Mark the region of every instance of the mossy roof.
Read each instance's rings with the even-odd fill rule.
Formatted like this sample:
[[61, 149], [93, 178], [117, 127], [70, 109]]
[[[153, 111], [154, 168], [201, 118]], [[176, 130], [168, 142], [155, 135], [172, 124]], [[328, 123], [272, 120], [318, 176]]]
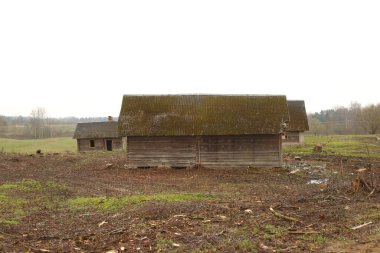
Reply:
[[118, 132], [118, 122], [113, 121], [111, 122], [94, 122], [82, 123], [78, 123], [75, 130], [73, 138], [76, 139], [98, 138], [115, 138], [119, 137]]
[[280, 132], [281, 126], [281, 122], [289, 120], [287, 101], [285, 96], [234, 95], [124, 95], [119, 118], [119, 134], [123, 136], [167, 136], [190, 135], [227, 135], [250, 134], [276, 134]]
[[288, 131], [308, 131], [309, 129], [308, 120], [306, 111], [305, 106], [305, 102], [300, 100], [292, 100], [288, 101], [288, 106], [290, 119]]

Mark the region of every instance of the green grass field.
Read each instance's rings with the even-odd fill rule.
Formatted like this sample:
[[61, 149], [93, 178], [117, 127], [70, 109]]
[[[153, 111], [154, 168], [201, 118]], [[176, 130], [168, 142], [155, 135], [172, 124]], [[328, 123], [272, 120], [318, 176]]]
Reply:
[[[4, 138], [25, 139], [31, 138], [33, 137], [33, 133], [31, 133], [30, 128], [26, 125], [10, 125], [8, 126], [0, 126], [0, 138]], [[52, 124], [54, 125], [49, 125], [48, 128], [50, 129], [50, 133], [44, 132], [48, 135], [46, 136], [51, 136], [55, 138], [64, 137], [68, 137], [73, 136], [75, 130], [76, 124]]]
[[76, 152], [76, 141], [70, 137], [63, 137], [61, 138], [54, 138], [26, 140], [18, 140], [12, 139], [0, 138], [0, 152], [28, 153], [35, 153], [39, 148], [43, 153], [52, 152]]
[[342, 135], [320, 136], [314, 136], [310, 135], [305, 137], [305, 141], [304, 145], [294, 146], [290, 146], [284, 147], [284, 153], [297, 154], [315, 154], [313, 147], [318, 144], [322, 145], [324, 151], [319, 154], [332, 155], [342, 156], [365, 157], [375, 157], [380, 158], [380, 141], [377, 141], [375, 135]]

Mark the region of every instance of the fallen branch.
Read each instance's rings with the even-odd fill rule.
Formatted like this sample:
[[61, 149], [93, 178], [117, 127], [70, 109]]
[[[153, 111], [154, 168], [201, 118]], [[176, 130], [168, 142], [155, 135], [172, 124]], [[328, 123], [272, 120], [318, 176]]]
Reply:
[[21, 242], [21, 244], [22, 244], [29, 249], [28, 251], [29, 253], [31, 249], [33, 252], [51, 252], [50, 250], [37, 248], [30, 245], [26, 243]]
[[292, 249], [295, 249], [299, 247], [297, 246], [290, 246], [290, 247], [283, 249], [281, 249], [277, 252], [291, 252]]
[[204, 217], [201, 217], [195, 216], [193, 217], [188, 217], [191, 219], [200, 220], [204, 220]]
[[365, 223], [361, 225], [356, 226], [351, 228], [351, 230], [356, 230], [369, 225], [373, 223], [374, 222], [369, 222]]
[[0, 234], [2, 234], [6, 236], [17, 238], [21, 236], [17, 235], [10, 234], [0, 231]]
[[299, 220], [293, 217], [288, 216], [281, 213], [277, 211], [276, 211], [271, 207], [268, 209], [276, 216], [282, 218], [286, 220], [297, 222], [301, 222]]
[[42, 236], [37, 239], [39, 240], [55, 240], [62, 239], [56, 236]]
[[360, 180], [365, 187], [369, 192], [372, 192], [372, 189], [371, 188], [363, 178], [360, 179]]
[[123, 233], [127, 231], [127, 228], [125, 227], [121, 227], [123, 228], [120, 228], [113, 230], [109, 232], [108, 233], [108, 234], [113, 235], [115, 234], [119, 234]]
[[291, 231], [287, 233], [291, 234], [320, 234], [320, 232], [314, 231]]
[[375, 186], [374, 189], [366, 196], [369, 197], [375, 192], [376, 188]]
[[342, 200], [346, 200], [350, 201], [351, 199], [345, 196], [338, 196], [329, 195], [323, 199], [325, 200], [329, 199]]

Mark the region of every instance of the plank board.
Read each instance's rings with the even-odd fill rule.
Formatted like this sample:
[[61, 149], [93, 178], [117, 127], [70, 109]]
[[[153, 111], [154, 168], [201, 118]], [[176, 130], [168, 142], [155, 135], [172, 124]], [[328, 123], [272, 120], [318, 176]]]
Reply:
[[113, 150], [121, 150], [122, 148], [122, 139], [120, 138], [105, 138], [107, 139], [101, 138], [95, 138], [91, 140], [94, 140], [95, 147], [91, 148], [90, 147], [90, 139], [84, 138], [86, 139], [77, 139], [77, 145], [78, 151], [101, 151], [106, 150], [106, 143], [105, 145], [106, 140], [112, 140], [112, 146]]
[[299, 143], [300, 141], [300, 133], [298, 132], [287, 132], [287, 139], [284, 140], [284, 143]]
[[157, 167], [161, 166], [176, 167], [189, 167], [198, 164], [207, 167], [215, 168], [222, 167], [276, 167], [281, 166], [281, 139], [280, 135], [232, 135], [230, 136], [167, 136], [139, 137], [135, 136], [127, 138], [127, 159], [129, 167]]
[[127, 137], [127, 152], [128, 156], [127, 158], [129, 167], [155, 167], [159, 166], [180, 167], [189, 167], [196, 164], [196, 145], [195, 138], [191, 136], [186, 136], [164, 137], [159, 136], [155, 137]]
[[200, 158], [199, 160], [200, 164], [206, 167], [266, 167], [281, 166], [281, 151], [279, 143], [279, 136], [275, 135], [240, 135], [238, 136], [203, 136], [199, 138]]

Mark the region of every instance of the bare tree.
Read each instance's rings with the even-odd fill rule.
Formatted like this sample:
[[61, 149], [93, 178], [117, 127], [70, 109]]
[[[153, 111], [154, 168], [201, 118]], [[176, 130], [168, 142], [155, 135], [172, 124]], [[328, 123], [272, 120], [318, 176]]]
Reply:
[[4, 116], [0, 115], [0, 126], [7, 126], [8, 124], [6, 118]]
[[31, 117], [30, 122], [32, 132], [35, 139], [45, 138], [44, 137], [44, 131], [46, 123], [46, 109], [41, 107], [36, 107], [38, 108], [33, 109], [31, 113]]
[[362, 107], [360, 103], [356, 102], [351, 102], [350, 106], [349, 107], [349, 115], [351, 123], [351, 132], [349, 133], [358, 134], [362, 134], [363, 132], [363, 128], [362, 128], [360, 120], [361, 120], [361, 113]]
[[318, 119], [314, 117], [310, 114], [308, 116], [308, 121], [311, 134], [312, 132], [315, 135], [320, 135], [324, 133], [324, 127], [322, 123]]
[[7, 136], [8, 128], [8, 124], [7, 120], [4, 116], [0, 115], [0, 137], [5, 137]]
[[361, 110], [357, 113], [358, 121], [362, 127], [367, 133], [372, 134], [376, 134], [380, 128], [380, 104], [375, 105], [371, 103], [371, 105], [361, 108]]

